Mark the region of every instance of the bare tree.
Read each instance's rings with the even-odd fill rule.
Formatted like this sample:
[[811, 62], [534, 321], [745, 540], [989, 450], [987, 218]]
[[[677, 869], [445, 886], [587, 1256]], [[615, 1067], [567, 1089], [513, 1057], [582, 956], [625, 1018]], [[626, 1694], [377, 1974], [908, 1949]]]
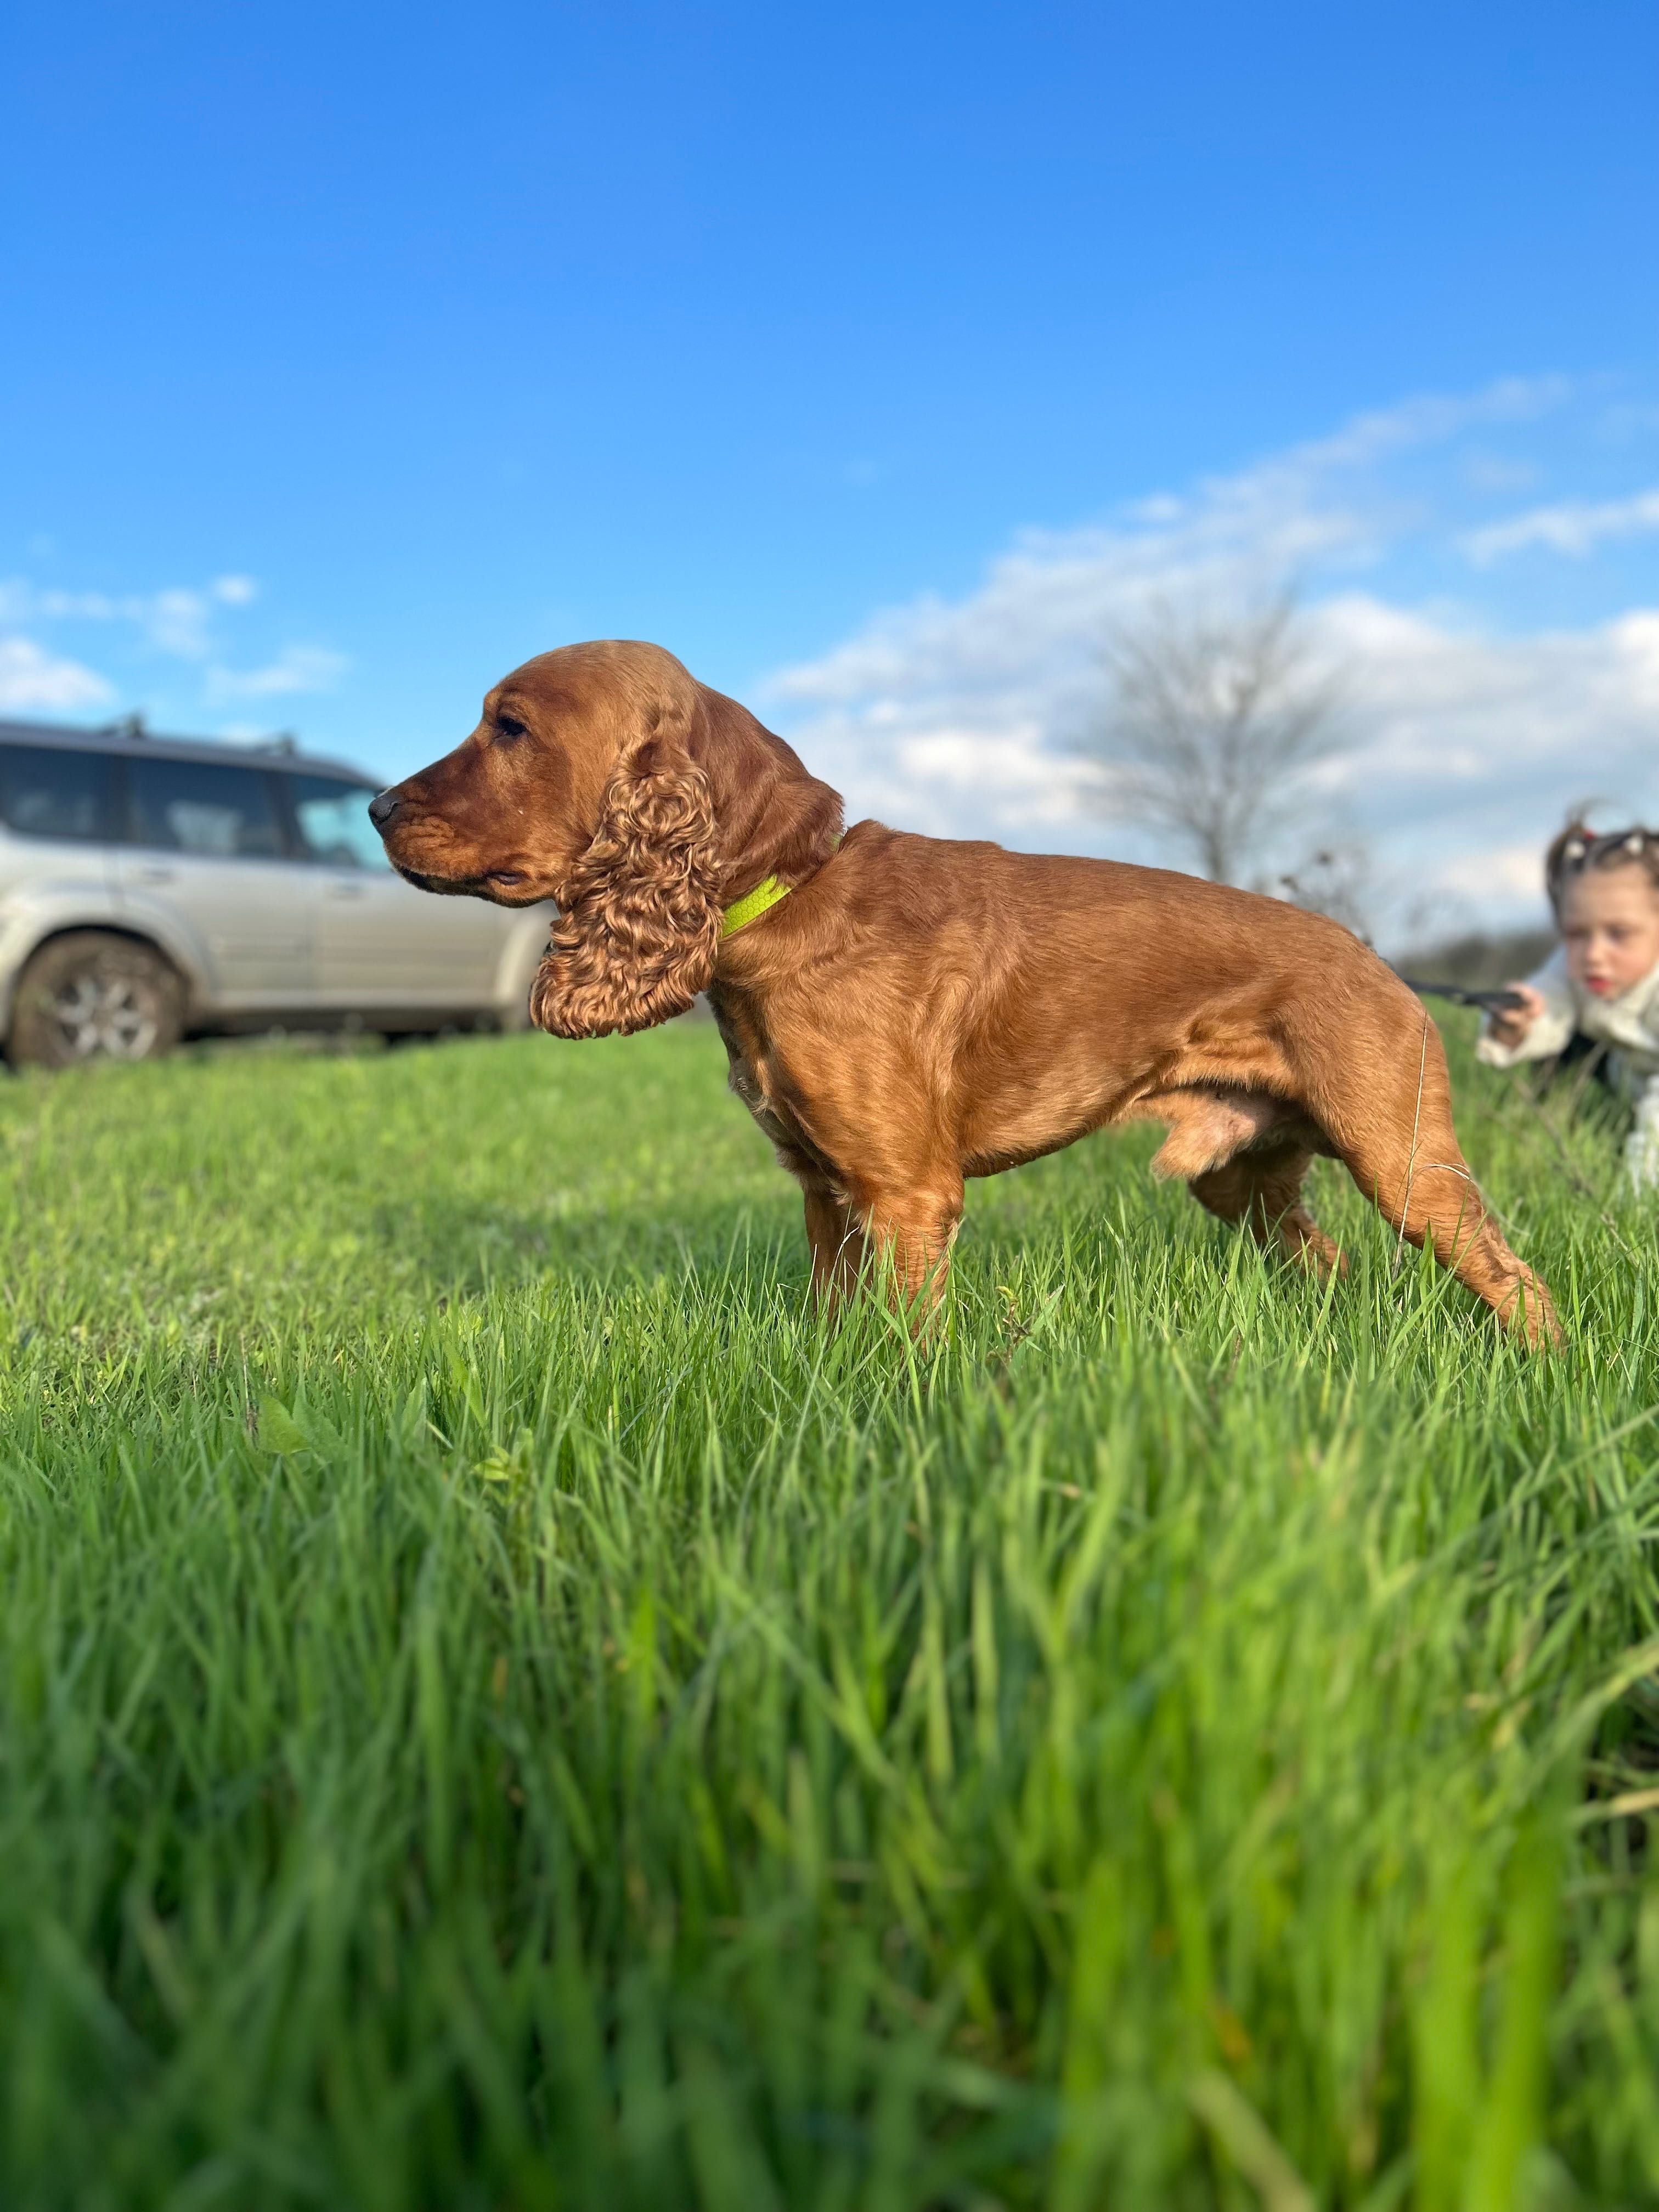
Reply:
[[1361, 842], [1351, 840], [1314, 848], [1291, 871], [1277, 878], [1277, 890], [1292, 904], [1336, 920], [1369, 945], [1372, 940], [1374, 911], [1382, 895], [1368, 848]]
[[1251, 608], [1230, 613], [1159, 603], [1139, 623], [1121, 624], [1109, 636], [1102, 655], [1111, 686], [1103, 713], [1081, 748], [1110, 771], [1097, 803], [1103, 811], [1142, 823], [1186, 847], [1211, 879], [1234, 883], [1294, 808], [1308, 769], [1340, 744], [1341, 679], [1316, 666], [1291, 591], [1284, 590]]

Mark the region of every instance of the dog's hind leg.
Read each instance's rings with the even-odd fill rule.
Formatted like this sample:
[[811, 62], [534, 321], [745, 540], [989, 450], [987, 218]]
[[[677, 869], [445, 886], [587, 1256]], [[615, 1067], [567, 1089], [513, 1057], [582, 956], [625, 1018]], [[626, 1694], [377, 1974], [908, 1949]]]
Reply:
[[1391, 1229], [1415, 1246], [1429, 1245], [1439, 1262], [1495, 1311], [1506, 1328], [1534, 1349], [1559, 1343], [1561, 1334], [1547, 1286], [1508, 1247], [1460, 1150], [1450, 1114], [1449, 1082], [1437, 1036], [1428, 1031], [1414, 1094], [1395, 1097], [1389, 1111], [1368, 1115], [1363, 1125], [1348, 1132], [1334, 1131], [1339, 1153], [1360, 1190], [1373, 1201]]
[[1346, 1261], [1334, 1242], [1320, 1229], [1302, 1200], [1302, 1183], [1314, 1153], [1298, 1146], [1256, 1153], [1241, 1152], [1222, 1165], [1191, 1179], [1188, 1188], [1201, 1205], [1224, 1220], [1246, 1224], [1257, 1243], [1264, 1249], [1277, 1247], [1287, 1256], [1324, 1280], [1334, 1270], [1346, 1273]]

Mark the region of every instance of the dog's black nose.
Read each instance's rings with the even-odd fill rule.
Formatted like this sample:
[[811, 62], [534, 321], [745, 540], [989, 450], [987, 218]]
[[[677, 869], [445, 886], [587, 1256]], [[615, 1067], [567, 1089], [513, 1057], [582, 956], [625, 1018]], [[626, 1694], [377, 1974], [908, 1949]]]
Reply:
[[384, 831], [398, 809], [401, 800], [394, 790], [387, 790], [380, 793], [369, 802], [368, 810], [371, 821], [377, 830]]

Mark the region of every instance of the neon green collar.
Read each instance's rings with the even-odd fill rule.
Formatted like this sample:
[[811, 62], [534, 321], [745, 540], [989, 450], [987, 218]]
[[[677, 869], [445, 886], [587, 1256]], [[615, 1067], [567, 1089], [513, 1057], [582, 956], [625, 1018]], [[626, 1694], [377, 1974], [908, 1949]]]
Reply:
[[[720, 932], [722, 940], [738, 933], [786, 899], [794, 887], [769, 874], [742, 897], [723, 910]], [[836, 837], [830, 851], [831, 859], [841, 849], [846, 833]]]
[[744, 896], [723, 910], [720, 936], [724, 940], [744, 927], [778, 904], [790, 894], [792, 887], [774, 875], [769, 875]]

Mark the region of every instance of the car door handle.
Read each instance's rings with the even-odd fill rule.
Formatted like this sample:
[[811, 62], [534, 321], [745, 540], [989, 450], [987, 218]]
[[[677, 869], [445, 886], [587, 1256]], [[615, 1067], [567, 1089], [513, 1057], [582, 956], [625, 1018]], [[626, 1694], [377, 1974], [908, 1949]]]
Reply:
[[335, 880], [327, 885], [327, 895], [331, 898], [343, 901], [362, 900], [367, 896], [365, 885], [347, 880]]
[[173, 867], [151, 864], [138, 866], [133, 869], [133, 877], [136, 881], [147, 884], [158, 884], [169, 883], [174, 880], [176, 872]]

